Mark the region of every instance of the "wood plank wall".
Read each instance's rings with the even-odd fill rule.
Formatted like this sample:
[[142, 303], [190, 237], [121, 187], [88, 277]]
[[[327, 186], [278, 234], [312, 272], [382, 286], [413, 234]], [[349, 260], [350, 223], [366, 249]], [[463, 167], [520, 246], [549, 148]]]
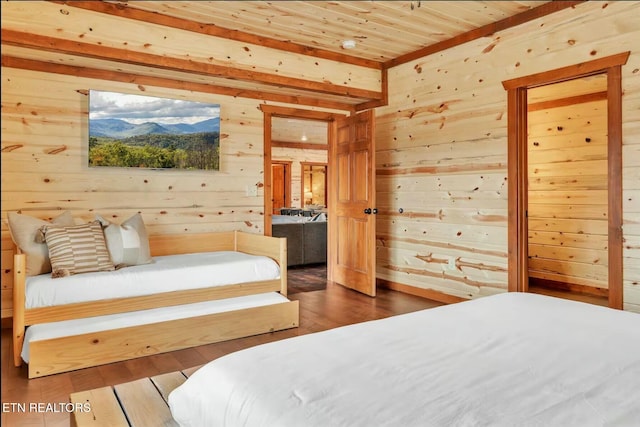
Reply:
[[[246, 197], [246, 187], [262, 184], [262, 117], [257, 101], [147, 87], [143, 92], [147, 95], [221, 103], [221, 171], [184, 171], [111, 168], [89, 168], [87, 164], [88, 125], [87, 120], [88, 99], [87, 88], [134, 93], [141, 92], [131, 85], [11, 69], [3, 69], [2, 91], [3, 97], [2, 210], [4, 220], [6, 212], [19, 210], [43, 218], [55, 216], [57, 211], [69, 209], [79, 220], [90, 220], [97, 213], [122, 221], [137, 212], [142, 213], [151, 234], [211, 231], [221, 231], [239, 227], [256, 232], [261, 231], [262, 215], [262, 197]], [[3, 221], [3, 234], [8, 230]]]
[[[529, 196], [528, 213], [529, 235], [529, 277], [572, 285], [586, 286], [585, 291], [591, 288], [608, 289], [608, 269], [607, 129], [607, 100], [596, 101], [530, 111], [528, 116], [529, 132], [528, 150]], [[606, 91], [606, 76], [602, 84]]]
[[587, 2], [520, 26], [389, 69], [389, 106], [377, 108], [377, 197], [379, 210], [377, 228], [377, 277], [389, 282], [465, 298], [472, 298], [507, 291], [507, 143], [506, 96], [501, 81], [554, 69], [630, 50], [629, 62], [622, 68], [623, 104], [623, 131], [624, 309], [640, 311], [640, 129], [640, 29], [640, 2]]

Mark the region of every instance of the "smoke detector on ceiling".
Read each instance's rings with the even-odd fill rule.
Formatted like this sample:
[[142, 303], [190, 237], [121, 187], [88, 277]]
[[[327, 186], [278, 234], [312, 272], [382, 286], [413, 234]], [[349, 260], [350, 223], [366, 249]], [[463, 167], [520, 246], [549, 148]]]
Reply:
[[354, 40], [344, 40], [342, 43], [342, 47], [345, 49], [352, 49], [356, 47], [356, 41]]

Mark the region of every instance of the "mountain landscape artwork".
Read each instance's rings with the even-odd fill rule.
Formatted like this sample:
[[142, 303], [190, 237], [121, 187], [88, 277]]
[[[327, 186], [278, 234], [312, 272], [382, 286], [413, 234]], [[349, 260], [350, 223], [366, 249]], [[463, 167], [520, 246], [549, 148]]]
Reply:
[[89, 101], [89, 167], [130, 167], [160, 169], [212, 170], [219, 170], [220, 128], [220, 105], [174, 99], [94, 90], [90, 90]]

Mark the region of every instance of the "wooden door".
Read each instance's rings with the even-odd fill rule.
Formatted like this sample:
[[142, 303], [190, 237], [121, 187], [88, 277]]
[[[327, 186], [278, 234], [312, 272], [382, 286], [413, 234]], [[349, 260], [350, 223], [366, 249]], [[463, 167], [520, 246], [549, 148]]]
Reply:
[[290, 204], [290, 193], [289, 189], [290, 185], [290, 178], [288, 164], [284, 163], [272, 163], [272, 214], [279, 214], [282, 207], [288, 207]]
[[375, 231], [376, 227], [375, 184], [374, 114], [372, 109], [356, 115], [336, 120], [336, 143], [331, 145], [329, 160], [330, 191], [329, 232], [329, 279], [344, 286], [372, 296], [376, 295], [375, 274]]

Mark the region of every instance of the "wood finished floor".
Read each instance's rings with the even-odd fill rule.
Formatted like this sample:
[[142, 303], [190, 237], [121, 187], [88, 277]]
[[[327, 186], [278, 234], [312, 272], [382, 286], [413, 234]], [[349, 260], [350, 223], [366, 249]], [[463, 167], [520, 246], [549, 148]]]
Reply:
[[[3, 407], [12, 403], [43, 403], [68, 403], [70, 393], [113, 385], [163, 373], [181, 370], [200, 365], [226, 354], [263, 343], [329, 329], [345, 325], [443, 305], [437, 302], [385, 289], [379, 289], [377, 298], [371, 298], [326, 281], [326, 266], [314, 266], [308, 269], [291, 269], [288, 276], [290, 299], [300, 301], [300, 327], [293, 329], [157, 355], [29, 380], [26, 367], [16, 368], [12, 364], [11, 341], [11, 331], [3, 328], [1, 336], [1, 382]], [[1, 425], [14, 427], [29, 426], [69, 426], [70, 416], [65, 412], [28, 413], [8, 412], [2, 411]]]
[[307, 292], [327, 289], [326, 288], [327, 284], [327, 264], [315, 264], [306, 266], [292, 267], [288, 267], [288, 294], [290, 295], [301, 292]]

